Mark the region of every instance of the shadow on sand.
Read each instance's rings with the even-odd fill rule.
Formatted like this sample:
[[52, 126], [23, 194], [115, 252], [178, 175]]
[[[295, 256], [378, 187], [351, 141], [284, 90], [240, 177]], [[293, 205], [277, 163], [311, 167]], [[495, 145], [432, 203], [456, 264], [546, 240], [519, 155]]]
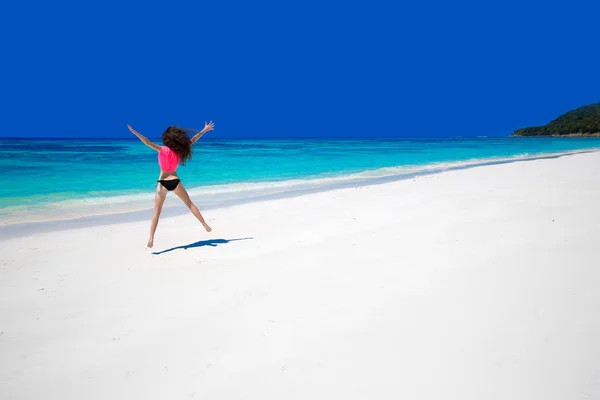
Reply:
[[226, 244], [234, 241], [247, 240], [254, 239], [250, 237], [246, 238], [230, 239], [212, 239], [200, 241], [192, 243], [185, 245], [174, 247], [160, 251], [151, 253], [157, 255], [163, 254], [172, 251], [181, 249], [186, 250], [192, 248], [207, 246], [215, 247], [221, 244]]

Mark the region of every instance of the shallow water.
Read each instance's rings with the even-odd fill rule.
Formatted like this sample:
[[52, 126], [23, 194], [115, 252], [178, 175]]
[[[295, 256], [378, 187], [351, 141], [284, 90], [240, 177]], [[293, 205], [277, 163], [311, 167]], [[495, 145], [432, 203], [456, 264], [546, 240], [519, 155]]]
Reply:
[[[204, 204], [253, 198], [301, 190], [317, 190], [341, 184], [358, 184], [364, 180], [391, 177], [481, 163], [541, 156], [590, 149], [600, 149], [600, 138], [462, 138], [458, 139], [303, 139], [260, 140], [203, 139], [195, 145], [193, 159], [178, 170], [182, 182], [196, 201]], [[4, 224], [23, 221], [60, 219], [144, 209], [152, 206], [152, 198], [159, 172], [156, 153], [135, 139], [88, 140], [83, 139], [0, 139], [0, 168], [18, 172], [19, 179], [5, 175], [1, 176], [0, 219]]]

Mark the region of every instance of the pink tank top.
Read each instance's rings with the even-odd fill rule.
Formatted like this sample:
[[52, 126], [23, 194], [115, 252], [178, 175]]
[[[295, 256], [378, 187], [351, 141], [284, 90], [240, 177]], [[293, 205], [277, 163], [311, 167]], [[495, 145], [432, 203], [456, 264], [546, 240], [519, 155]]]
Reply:
[[166, 172], [172, 172], [176, 170], [178, 166], [180, 159], [178, 155], [173, 150], [166, 146], [161, 146], [161, 149], [158, 155], [158, 162], [161, 169]]

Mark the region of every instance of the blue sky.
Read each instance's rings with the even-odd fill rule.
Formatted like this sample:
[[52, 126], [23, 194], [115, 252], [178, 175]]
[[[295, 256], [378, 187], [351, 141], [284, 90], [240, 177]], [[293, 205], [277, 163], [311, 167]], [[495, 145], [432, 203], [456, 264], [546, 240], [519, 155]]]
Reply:
[[358, 136], [363, 137], [385, 137], [506, 136], [519, 127], [543, 124], [573, 108], [600, 101], [598, 27], [599, 3], [575, 1], [557, 3], [537, 1], [370, 2], [217, 2], [120, 2], [34, 3], [16, 2], [0, 5], [0, 33], [2, 37], [2, 137], [129, 137], [127, 123], [148, 136], [157, 137], [169, 124], [201, 128], [207, 119], [217, 123], [212, 137]]

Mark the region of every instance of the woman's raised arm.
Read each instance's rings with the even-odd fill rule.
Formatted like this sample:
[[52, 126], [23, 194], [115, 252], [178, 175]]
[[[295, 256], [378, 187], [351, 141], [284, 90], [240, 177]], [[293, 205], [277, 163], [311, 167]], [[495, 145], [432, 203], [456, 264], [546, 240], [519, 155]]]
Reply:
[[208, 123], [205, 122], [205, 126], [203, 130], [199, 132], [194, 136], [191, 139], [191, 143], [193, 144], [201, 137], [207, 132], [214, 129], [214, 123], [211, 121]]
[[129, 130], [141, 140], [144, 144], [153, 149], [160, 152], [161, 148], [162, 147], [154, 143], [136, 131], [128, 124], [127, 126]]

